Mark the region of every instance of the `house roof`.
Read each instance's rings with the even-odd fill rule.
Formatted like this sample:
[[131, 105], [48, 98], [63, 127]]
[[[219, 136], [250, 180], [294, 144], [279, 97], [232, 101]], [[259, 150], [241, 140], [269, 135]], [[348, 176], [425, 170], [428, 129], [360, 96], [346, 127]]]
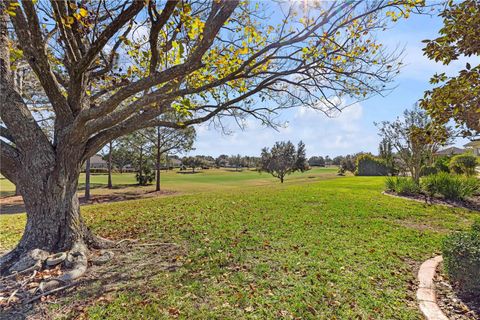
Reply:
[[435, 154], [436, 155], [453, 155], [462, 154], [466, 152], [466, 150], [461, 148], [455, 147], [450, 147], [445, 149], [437, 151]]
[[90, 159], [90, 163], [93, 164], [104, 164], [106, 163], [105, 159], [104, 161], [100, 155], [93, 155]]

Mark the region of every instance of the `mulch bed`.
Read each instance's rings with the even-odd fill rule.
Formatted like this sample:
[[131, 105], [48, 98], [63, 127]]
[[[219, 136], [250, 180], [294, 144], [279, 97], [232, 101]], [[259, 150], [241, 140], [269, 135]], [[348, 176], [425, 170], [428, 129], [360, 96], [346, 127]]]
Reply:
[[447, 205], [447, 206], [463, 208], [475, 211], [480, 211], [480, 195], [473, 196], [467, 200], [459, 201], [448, 200], [440, 198], [428, 197], [424, 195], [416, 194], [399, 194], [394, 192], [388, 191], [383, 192], [387, 194], [404, 198], [409, 199], [428, 204], [434, 204]]
[[459, 295], [449, 282], [448, 277], [443, 270], [443, 263], [439, 267], [434, 279], [435, 285], [435, 290], [437, 298], [437, 303], [441, 309], [450, 320], [471, 320], [480, 319], [480, 294], [476, 297], [466, 297]]

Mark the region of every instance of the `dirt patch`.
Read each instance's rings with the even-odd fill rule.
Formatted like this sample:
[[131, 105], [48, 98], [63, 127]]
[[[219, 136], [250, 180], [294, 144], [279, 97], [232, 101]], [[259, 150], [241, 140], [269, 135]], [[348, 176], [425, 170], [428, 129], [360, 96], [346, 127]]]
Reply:
[[392, 192], [388, 191], [384, 191], [383, 194], [396, 197], [412, 200], [430, 205], [435, 204], [448, 206], [453, 207], [463, 208], [475, 211], [480, 211], [480, 195], [474, 196], [466, 200], [460, 201], [462, 200], [455, 201], [421, 195], [409, 194], [411, 195], [402, 195]]
[[[178, 192], [174, 191], [167, 190], [157, 191], [146, 191], [142, 189], [126, 192], [115, 192], [108, 194], [96, 194], [91, 196], [90, 200], [86, 201], [84, 197], [79, 195], [80, 205], [103, 203], [123, 201], [154, 197], [167, 196], [179, 194]], [[12, 214], [21, 213], [25, 212], [25, 208], [22, 196], [10, 196], [6, 197], [0, 198], [0, 214]]]
[[441, 309], [450, 320], [476, 320], [480, 319], [480, 294], [476, 297], [463, 297], [457, 293], [448, 280], [448, 276], [444, 272], [442, 263], [439, 267], [434, 279], [435, 286], [435, 290], [437, 297], [437, 303]]
[[[142, 288], [149, 287], [150, 279], [163, 272], [174, 272], [183, 266], [184, 257], [188, 254], [185, 246], [172, 243], [131, 243], [127, 242], [112, 250], [115, 254], [113, 259], [106, 264], [98, 266], [90, 265], [85, 276], [80, 279], [77, 284], [58, 293], [46, 296], [32, 303], [23, 303], [21, 295], [7, 303], [0, 304], [0, 319], [22, 319], [35, 320], [52, 319], [62, 316], [71, 319], [82, 318], [87, 307], [97, 304], [108, 302], [114, 299], [117, 294], [123, 291], [143, 291]], [[15, 279], [20, 283], [32, 275], [25, 275]], [[56, 309], [48, 308], [52, 303], [59, 305]], [[0, 294], [4, 296], [13, 294], [0, 291]], [[50, 273], [54, 273], [56, 269], [51, 269]], [[6, 285], [3, 280], [4, 291]], [[0, 283], [0, 289], [2, 289], [2, 283]], [[91, 253], [95, 255], [96, 251]]]
[[394, 220], [395, 224], [408, 228], [420, 231], [422, 232], [427, 231], [437, 232], [441, 233], [445, 233], [449, 232], [449, 229], [438, 227], [440, 226], [425, 223], [417, 221], [405, 220], [398, 219]]

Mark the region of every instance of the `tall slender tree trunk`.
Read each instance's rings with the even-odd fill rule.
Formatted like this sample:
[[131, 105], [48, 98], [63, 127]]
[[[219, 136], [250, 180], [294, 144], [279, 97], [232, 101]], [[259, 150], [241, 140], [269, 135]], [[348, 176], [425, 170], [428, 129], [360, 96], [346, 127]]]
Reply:
[[142, 185], [143, 185], [143, 147], [140, 147], [139, 162], [139, 184]]
[[85, 179], [85, 199], [87, 202], [90, 198], [90, 171], [91, 167], [90, 158], [86, 160]]
[[157, 127], [157, 143], [156, 166], [156, 191], [160, 191], [160, 171], [161, 151], [161, 136], [160, 127]]
[[109, 143], [109, 148], [108, 161], [107, 166], [108, 164], [108, 181], [107, 186], [110, 190], [112, 187], [112, 152], [113, 144], [111, 140]]

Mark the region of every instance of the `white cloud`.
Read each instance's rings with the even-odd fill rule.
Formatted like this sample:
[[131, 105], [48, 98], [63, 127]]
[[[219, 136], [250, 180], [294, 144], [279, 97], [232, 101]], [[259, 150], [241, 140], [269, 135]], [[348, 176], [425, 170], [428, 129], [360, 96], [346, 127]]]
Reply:
[[[322, 112], [306, 107], [290, 111], [290, 120], [287, 127], [276, 130], [261, 126], [259, 122], [253, 119], [248, 119], [245, 130], [235, 129], [231, 135], [220, 135], [218, 131], [205, 125], [197, 126], [198, 139], [194, 146], [197, 150], [190, 152], [194, 154], [208, 154], [216, 156], [223, 153], [228, 154], [245, 154], [258, 155], [263, 147], [273, 145], [274, 141], [289, 140], [295, 143], [302, 140], [306, 145], [308, 155], [334, 155], [350, 153], [361, 151], [375, 151], [378, 140], [375, 134], [362, 132], [363, 110], [361, 103], [354, 103], [332, 118], [328, 117]], [[362, 146], [373, 146], [374, 150], [365, 150]], [[227, 121], [230, 125], [234, 125], [231, 121]]]

